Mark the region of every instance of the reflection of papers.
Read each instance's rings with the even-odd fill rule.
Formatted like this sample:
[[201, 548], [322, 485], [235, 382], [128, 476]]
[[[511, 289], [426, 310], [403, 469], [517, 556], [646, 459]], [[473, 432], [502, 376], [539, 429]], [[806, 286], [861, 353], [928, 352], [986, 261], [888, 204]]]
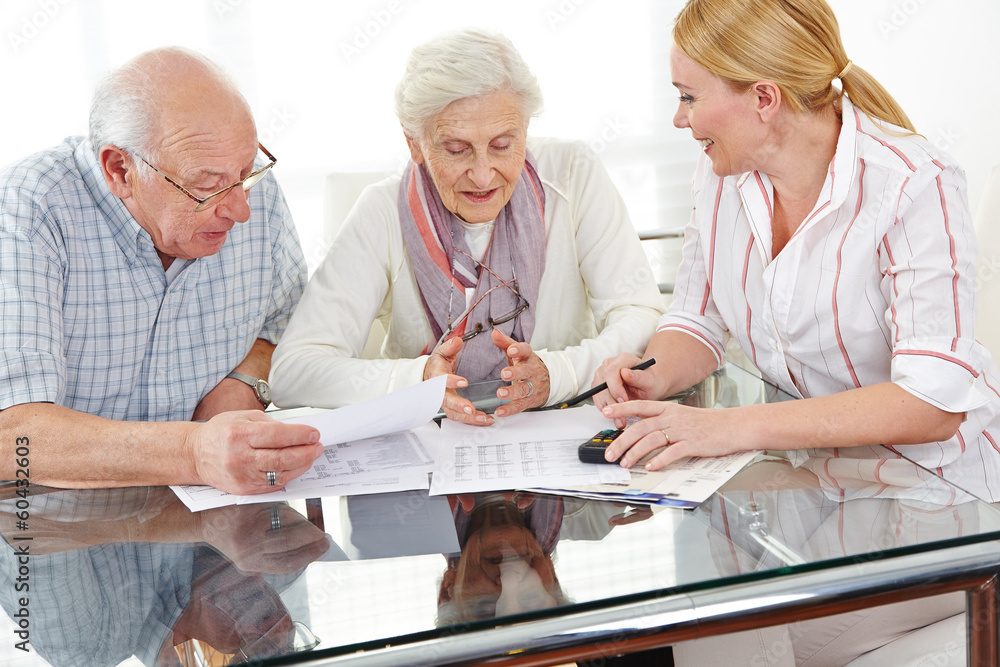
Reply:
[[341, 501], [345, 550], [352, 560], [448, 553], [457, 553], [460, 549], [451, 509], [447, 500], [442, 497], [429, 497], [426, 491], [411, 491], [400, 493], [358, 496]]
[[442, 402], [447, 376], [440, 376], [413, 386], [354, 405], [307, 415], [280, 419], [280, 413], [274, 415], [282, 422], [307, 424], [318, 428], [326, 450], [310, 470], [281, 490], [270, 493], [245, 496], [228, 494], [211, 487], [188, 485], [170, 487], [188, 508], [195, 511], [228, 505], [265, 502], [331, 495], [354, 495], [428, 488], [427, 472], [431, 469], [431, 458], [419, 439], [412, 433], [400, 432], [426, 425], [433, 418]]
[[559, 495], [570, 495], [584, 498], [634, 503], [657, 504], [683, 508], [694, 508], [706, 499], [754, 458], [759, 452], [755, 451], [741, 452], [726, 456], [711, 458], [692, 457], [678, 461], [658, 471], [646, 471], [644, 467], [646, 460], [659, 452], [655, 451], [631, 468], [631, 482], [583, 486], [576, 485], [557, 488], [535, 488], [530, 490]]
[[581, 463], [577, 452], [579, 445], [610, 424], [594, 406], [539, 413], [525, 413], [498, 420], [493, 427], [475, 427], [444, 420], [441, 427], [441, 443], [431, 482], [431, 495], [519, 489], [529, 487], [597, 484], [629, 481], [629, 472], [617, 466]]

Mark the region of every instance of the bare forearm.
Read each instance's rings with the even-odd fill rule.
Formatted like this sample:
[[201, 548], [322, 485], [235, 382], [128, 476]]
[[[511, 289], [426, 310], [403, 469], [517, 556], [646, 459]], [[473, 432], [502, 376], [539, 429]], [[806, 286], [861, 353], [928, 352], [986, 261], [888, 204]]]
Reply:
[[234, 370], [244, 373], [253, 377], [267, 379], [269, 374], [273, 352], [276, 346], [268, 341], [261, 339], [257, 339], [246, 357]]
[[665, 330], [655, 334], [650, 341], [642, 359], [656, 358], [656, 364], [650, 369], [665, 385], [660, 399], [692, 386], [709, 376], [718, 366], [717, 358], [705, 345], [690, 335], [674, 330]]
[[48, 403], [31, 403], [10, 407], [0, 412], [0, 475], [5, 479], [15, 479], [20, 463], [27, 463], [31, 483], [67, 488], [89, 488], [198, 483], [192, 456], [185, 447], [186, 436], [196, 425], [185, 422], [121, 422], [93, 416]]
[[743, 431], [751, 441], [745, 449], [794, 449], [859, 446], [877, 444], [893, 445], [914, 444], [944, 440], [954, 436], [964, 418], [964, 413], [948, 413], [916, 397], [893, 383], [882, 383], [826, 396], [778, 403], [753, 405], [732, 409], [739, 412]]

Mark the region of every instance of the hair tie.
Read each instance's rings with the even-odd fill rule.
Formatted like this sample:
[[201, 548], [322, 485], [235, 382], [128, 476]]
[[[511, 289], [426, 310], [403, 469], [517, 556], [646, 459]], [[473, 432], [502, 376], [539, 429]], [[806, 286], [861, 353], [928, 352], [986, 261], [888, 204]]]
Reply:
[[849, 73], [853, 66], [853, 61], [849, 60], [847, 64], [836, 77], [842, 80], [845, 75]]

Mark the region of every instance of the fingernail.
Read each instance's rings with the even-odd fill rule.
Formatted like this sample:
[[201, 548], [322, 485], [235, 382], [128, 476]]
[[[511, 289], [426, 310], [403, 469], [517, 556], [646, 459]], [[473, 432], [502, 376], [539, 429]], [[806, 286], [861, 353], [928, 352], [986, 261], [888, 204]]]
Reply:
[[510, 371], [502, 371], [501, 374], [501, 378], [505, 380], [510, 380], [512, 376], [512, 372]]
[[476, 421], [479, 423], [486, 423], [486, 418], [484, 415], [480, 415], [476, 417]]
[[464, 409], [464, 413], [470, 415], [474, 413], [474, 408], [471, 406], [466, 406]]
[[503, 408], [498, 408], [494, 413], [498, 416], [505, 416], [506, 412]]
[[318, 431], [314, 431], [310, 434], [309, 439], [309, 443], [312, 444], [319, 442], [320, 438], [320, 434]]
[[651, 471], [652, 469], [652, 465], [651, 463], [647, 463], [645, 466], [645, 468], [647, 471]]
[[504, 398], [508, 396], [509, 392], [507, 389], [500, 389], [499, 392], [499, 396]]
[[628, 461], [628, 460], [623, 458], [620, 462], [621, 467], [626, 468], [632, 467], [631, 466], [631, 465]]
[[613, 413], [610, 406], [605, 406], [602, 411], [602, 412], [605, 416], [609, 416]]
[[460, 380], [455, 384], [459, 387], [467, 387], [469, 383], [465, 380]]
[[619, 397], [615, 399], [618, 403], [622, 403], [626, 400], [620, 397]]
[[515, 346], [510, 346], [508, 350], [508, 354], [512, 355], [516, 355], [517, 353], [517, 347]]

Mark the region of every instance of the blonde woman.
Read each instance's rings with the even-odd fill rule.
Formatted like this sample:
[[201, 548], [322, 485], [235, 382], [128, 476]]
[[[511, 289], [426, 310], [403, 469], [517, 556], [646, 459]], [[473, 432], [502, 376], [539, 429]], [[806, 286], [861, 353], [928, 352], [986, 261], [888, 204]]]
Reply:
[[[674, 299], [643, 355], [658, 362], [646, 371], [629, 371], [640, 359], [627, 353], [605, 361], [595, 375], [595, 384], [606, 380], [610, 388], [595, 399], [606, 415], [623, 425], [627, 417], [642, 417], [610, 446], [606, 457], [627, 466], [654, 452], [647, 466], [654, 470], [689, 455], [714, 456], [742, 450], [796, 450], [825, 447], [830, 457], [851, 457], [851, 447], [884, 444], [983, 498], [1000, 501], [1000, 422], [998, 418], [998, 371], [987, 350], [974, 340], [976, 246], [962, 168], [918, 134], [900, 107], [876, 80], [845, 54], [834, 13], [823, 0], [690, 0], [677, 17], [669, 66], [681, 99], [673, 124], [689, 130], [705, 151], [693, 181], [694, 212], [688, 229]], [[797, 664], [847, 664], [894, 631], [904, 632], [962, 610], [960, 601], [902, 613], [895, 607], [852, 618], [839, 627], [829, 618], [815, 631], [753, 644], [740, 655], [754, 664], [782, 664], [775, 648], [793, 644]], [[656, 400], [700, 381], [720, 366], [731, 335], [766, 379], [803, 400], [711, 411]], [[870, 643], [844, 632], [880, 630]], [[714, 648], [741, 646], [730, 640]]]

